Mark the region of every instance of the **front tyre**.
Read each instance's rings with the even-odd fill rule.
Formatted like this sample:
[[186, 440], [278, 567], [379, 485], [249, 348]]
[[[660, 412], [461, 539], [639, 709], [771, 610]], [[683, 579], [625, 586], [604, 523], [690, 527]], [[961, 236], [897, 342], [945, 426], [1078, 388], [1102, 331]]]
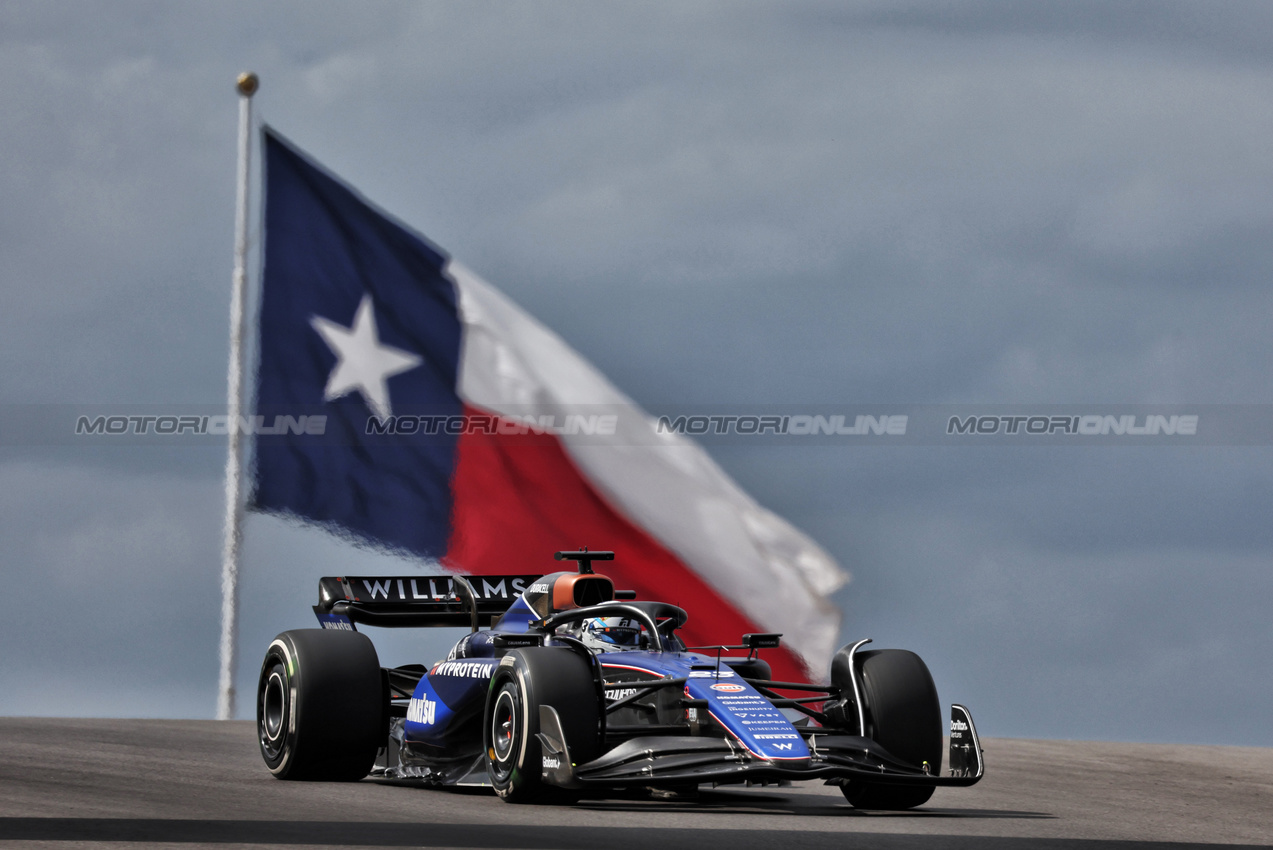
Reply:
[[533, 647], [509, 652], [502, 660], [491, 680], [484, 716], [484, 747], [489, 778], [497, 794], [507, 802], [516, 803], [569, 799], [569, 793], [542, 783], [542, 748], [538, 739], [540, 706], [551, 706], [558, 712], [573, 762], [577, 764], [596, 758], [600, 745], [601, 707], [590, 663], [583, 656], [568, 648]]
[[[930, 672], [918, 654], [903, 650], [875, 650], [857, 653], [867, 725], [865, 734], [899, 759], [919, 768], [927, 761], [933, 775], [940, 774], [942, 750], [942, 716], [940, 703]], [[852, 780], [841, 788], [848, 802], [857, 808], [891, 810], [910, 809], [927, 802], [935, 790], [934, 786], [896, 786]]]
[[368, 774], [385, 737], [384, 697], [379, 660], [370, 639], [360, 633], [340, 630], [305, 629], [283, 632], [270, 644], [261, 668], [257, 696], [257, 723], [259, 746], [268, 769], [279, 779], [302, 780], [355, 781]]

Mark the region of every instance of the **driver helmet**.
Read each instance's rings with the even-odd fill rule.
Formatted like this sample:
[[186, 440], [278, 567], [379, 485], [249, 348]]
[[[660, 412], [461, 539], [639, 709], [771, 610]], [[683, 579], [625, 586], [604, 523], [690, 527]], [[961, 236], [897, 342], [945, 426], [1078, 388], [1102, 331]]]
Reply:
[[584, 620], [578, 637], [589, 647], [595, 650], [608, 651], [643, 648], [646, 644], [646, 639], [643, 635], [641, 624], [637, 621], [627, 618], [619, 617], [599, 618]]

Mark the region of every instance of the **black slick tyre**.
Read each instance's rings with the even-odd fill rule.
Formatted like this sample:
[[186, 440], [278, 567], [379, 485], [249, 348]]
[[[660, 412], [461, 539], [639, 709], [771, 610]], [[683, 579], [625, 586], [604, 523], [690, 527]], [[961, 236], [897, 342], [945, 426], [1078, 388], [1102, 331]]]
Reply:
[[267, 650], [258, 681], [257, 704], [258, 742], [267, 767], [278, 779], [301, 780], [353, 781], [366, 777], [385, 738], [385, 699], [378, 656], [370, 640], [360, 633], [338, 630], [309, 629], [288, 631], [278, 635]]
[[[867, 723], [866, 734], [897, 758], [917, 768], [927, 762], [933, 775], [940, 774], [942, 751], [942, 712], [935, 685], [927, 667], [916, 653], [903, 650], [873, 650], [857, 653], [857, 658]], [[910, 809], [927, 802], [935, 790], [933, 786], [907, 786], [876, 784], [854, 780], [840, 787], [847, 800], [856, 808], [891, 810]]]
[[545, 802], [568, 802], [576, 796], [567, 790], [547, 785], [542, 781], [542, 746], [538, 739], [540, 706], [551, 706], [558, 712], [573, 762], [580, 764], [595, 758], [600, 748], [601, 706], [589, 660], [567, 647], [531, 647], [512, 651], [503, 657], [491, 680], [484, 713], [483, 740], [488, 775], [494, 789], [501, 798], [510, 803]]

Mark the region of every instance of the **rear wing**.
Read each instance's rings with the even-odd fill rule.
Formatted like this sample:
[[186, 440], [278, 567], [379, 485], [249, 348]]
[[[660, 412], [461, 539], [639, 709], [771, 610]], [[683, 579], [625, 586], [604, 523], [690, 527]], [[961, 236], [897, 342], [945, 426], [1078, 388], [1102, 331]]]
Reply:
[[502, 615], [541, 575], [477, 576], [444, 575], [438, 576], [368, 577], [324, 577], [320, 579], [320, 601], [313, 609], [323, 628], [355, 630], [355, 623], [381, 627], [429, 627], [452, 626], [478, 628], [480, 621], [488, 623]]

